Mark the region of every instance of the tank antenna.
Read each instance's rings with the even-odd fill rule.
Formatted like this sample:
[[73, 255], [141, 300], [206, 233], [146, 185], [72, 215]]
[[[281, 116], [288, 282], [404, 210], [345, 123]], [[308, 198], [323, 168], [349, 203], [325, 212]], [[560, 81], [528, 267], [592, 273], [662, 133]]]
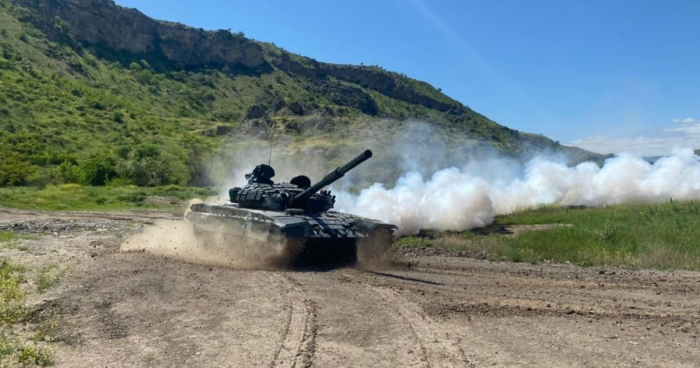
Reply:
[[273, 125], [271, 129], [270, 148], [268, 162], [268, 166], [272, 165], [271, 164], [271, 157], [273, 148], [274, 136], [274, 131], [275, 123], [273, 120]]

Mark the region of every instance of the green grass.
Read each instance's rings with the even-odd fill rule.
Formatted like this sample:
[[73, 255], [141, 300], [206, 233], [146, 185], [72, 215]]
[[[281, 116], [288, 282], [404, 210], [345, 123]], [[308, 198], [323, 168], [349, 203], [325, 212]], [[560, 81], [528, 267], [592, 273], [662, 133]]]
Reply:
[[6, 243], [0, 243], [0, 247], [4, 249], [11, 250], [16, 250], [24, 252], [28, 252], [29, 251], [29, 247], [20, 244], [15, 242], [10, 242]]
[[410, 248], [423, 248], [432, 247], [434, 243], [432, 239], [428, 239], [423, 237], [413, 236], [405, 236], [396, 240], [395, 245], [399, 247]]
[[4, 231], [0, 231], [0, 243], [3, 243], [10, 242], [16, 239], [18, 237], [12, 232]]
[[560, 224], [568, 226], [555, 226], [545, 229], [525, 231], [513, 236], [496, 234], [480, 235], [471, 232], [457, 233], [443, 233], [427, 237], [410, 236], [399, 239], [397, 245], [407, 247], [437, 247], [443, 249], [461, 250], [471, 254], [485, 254], [491, 259], [530, 262], [534, 263], [546, 260], [561, 262], [568, 261], [582, 266], [599, 265], [621, 266], [632, 268], [683, 269], [700, 270], [700, 203], [671, 201], [663, 204], [647, 205], [619, 205], [596, 208], [575, 208], [545, 207], [517, 212], [496, 218], [496, 225], [517, 225]]
[[[176, 209], [182, 207], [187, 199], [198, 198], [204, 198], [217, 194], [212, 188], [202, 188], [171, 186], [159, 187], [115, 186], [98, 187], [84, 186], [73, 184], [64, 184], [57, 186], [48, 186], [44, 188], [24, 187], [0, 188], [0, 206], [28, 209], [55, 210], [113, 210], [136, 209]], [[3, 236], [9, 237], [14, 235], [4, 235], [0, 234], [0, 242]]]
[[29, 251], [29, 247], [21, 244], [18, 240], [29, 239], [36, 239], [38, 235], [28, 235], [18, 236], [12, 232], [0, 231], [0, 248], [11, 250]]

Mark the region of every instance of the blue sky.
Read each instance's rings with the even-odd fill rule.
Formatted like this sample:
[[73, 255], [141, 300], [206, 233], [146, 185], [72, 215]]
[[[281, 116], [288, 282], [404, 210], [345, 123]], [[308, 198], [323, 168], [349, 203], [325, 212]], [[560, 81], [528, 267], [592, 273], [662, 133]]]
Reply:
[[543, 134], [563, 143], [576, 145], [599, 152], [629, 151], [646, 155], [667, 154], [675, 146], [700, 146], [700, 1], [594, 0], [556, 1], [378, 0], [236, 1], [232, 0], [117, 0], [118, 4], [138, 9], [150, 16], [206, 29], [229, 29], [244, 32], [248, 37], [273, 43], [287, 50], [327, 62], [376, 65], [431, 83], [450, 96], [501, 124], [523, 131]]

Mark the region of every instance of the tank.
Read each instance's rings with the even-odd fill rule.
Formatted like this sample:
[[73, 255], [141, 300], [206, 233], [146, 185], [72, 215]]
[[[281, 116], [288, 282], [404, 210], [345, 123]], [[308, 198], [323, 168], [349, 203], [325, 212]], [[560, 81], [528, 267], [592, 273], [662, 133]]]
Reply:
[[259, 165], [246, 177], [248, 184], [243, 187], [236, 187], [229, 190], [229, 203], [205, 203], [191, 204], [185, 218], [192, 224], [197, 239], [204, 239], [204, 244], [215, 242], [222, 246], [245, 250], [243, 257], [252, 256], [261, 261], [286, 264], [292, 266], [347, 264], [374, 257], [381, 257], [390, 246], [396, 226], [371, 219], [334, 211], [335, 196], [328, 190], [322, 189], [343, 177], [346, 173], [372, 157], [372, 152], [368, 149], [346, 164], [333, 170], [318, 182], [312, 185], [308, 177], [301, 175], [293, 178], [288, 182], [275, 183], [271, 180], [275, 174], [274, 169], [268, 165]]

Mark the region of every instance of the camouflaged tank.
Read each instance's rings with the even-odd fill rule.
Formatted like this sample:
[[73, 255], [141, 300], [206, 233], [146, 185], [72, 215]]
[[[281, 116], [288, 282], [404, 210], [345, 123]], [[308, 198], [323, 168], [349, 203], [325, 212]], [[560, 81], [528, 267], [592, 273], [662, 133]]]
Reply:
[[391, 243], [396, 226], [378, 221], [353, 215], [332, 211], [336, 197], [323, 188], [341, 178], [349, 171], [372, 156], [372, 152], [368, 149], [345, 165], [334, 170], [313, 186], [307, 176], [297, 176], [288, 183], [275, 183], [271, 180], [275, 173], [269, 165], [258, 165], [252, 173], [246, 175], [249, 184], [241, 188], [237, 187], [229, 189], [230, 204], [210, 204], [206, 203], [192, 204], [185, 218], [191, 222], [198, 237], [211, 236], [225, 238], [225, 242], [234, 246], [236, 242], [244, 242], [259, 247], [265, 247], [270, 258], [286, 260], [294, 264], [317, 263], [354, 263], [359, 254], [377, 254]]

